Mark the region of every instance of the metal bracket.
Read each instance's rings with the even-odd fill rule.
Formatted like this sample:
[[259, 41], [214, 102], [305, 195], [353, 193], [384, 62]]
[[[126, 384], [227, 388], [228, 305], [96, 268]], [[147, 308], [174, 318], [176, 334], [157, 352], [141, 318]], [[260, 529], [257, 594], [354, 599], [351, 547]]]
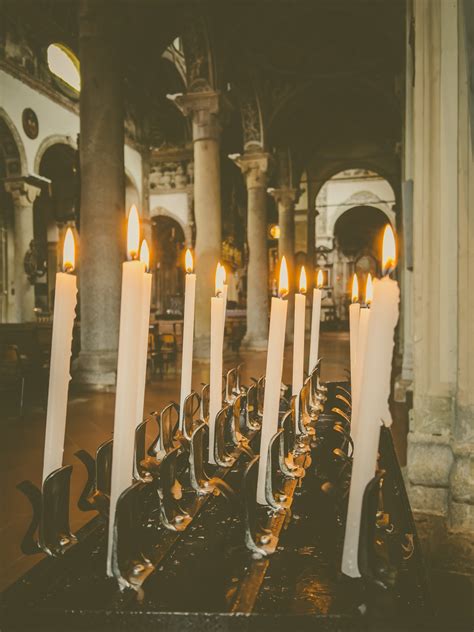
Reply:
[[[70, 532], [69, 515], [70, 485], [72, 470], [72, 465], [65, 465], [52, 472], [45, 480], [41, 490], [30, 481], [24, 481], [16, 487], [23, 492], [31, 502], [33, 514], [30, 524], [22, 541], [21, 548], [24, 553], [29, 555], [41, 551], [53, 557], [60, 557], [77, 542], [77, 538]], [[38, 529], [38, 539], [35, 541], [34, 534]]]

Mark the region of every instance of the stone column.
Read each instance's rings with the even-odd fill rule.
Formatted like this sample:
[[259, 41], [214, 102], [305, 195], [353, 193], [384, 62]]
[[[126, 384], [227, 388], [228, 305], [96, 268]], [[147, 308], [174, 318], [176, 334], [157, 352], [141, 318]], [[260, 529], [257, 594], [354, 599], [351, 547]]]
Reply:
[[215, 91], [173, 96], [173, 100], [184, 115], [192, 117], [194, 156], [194, 209], [196, 226], [195, 263], [197, 281], [196, 290], [195, 332], [194, 355], [195, 359], [209, 362], [210, 336], [210, 298], [215, 294], [215, 270], [221, 255], [221, 201], [220, 178], [220, 151], [219, 142], [220, 128], [218, 116], [219, 108], [219, 96]]
[[280, 262], [284, 255], [288, 265], [289, 280], [290, 288], [287, 322], [287, 328], [286, 337], [289, 342], [293, 340], [294, 316], [294, 292], [298, 289], [299, 281], [295, 267], [295, 233], [294, 220], [295, 204], [298, 198], [298, 190], [290, 187], [283, 187], [275, 189], [271, 188], [268, 191], [278, 204], [278, 221], [280, 229], [279, 246], [279, 256]]
[[34, 239], [33, 224], [33, 203], [40, 192], [39, 188], [26, 182], [25, 178], [10, 178], [4, 181], [5, 189], [12, 197], [14, 209], [14, 273], [15, 307], [14, 322], [26, 322], [35, 320], [34, 312], [35, 302], [34, 287], [26, 275], [24, 264], [25, 255], [30, 247], [30, 243]]
[[247, 153], [242, 156], [236, 155], [229, 156], [240, 168], [245, 178], [248, 195], [247, 228], [247, 239], [249, 250], [249, 258], [247, 274], [247, 329], [243, 344], [248, 349], [262, 350], [267, 348], [268, 340], [269, 297], [268, 278], [267, 223], [266, 201], [270, 155], [264, 152]]
[[81, 252], [79, 288], [80, 302], [81, 350], [75, 373], [75, 380], [88, 388], [114, 387], [116, 375], [121, 283], [121, 264], [125, 258], [125, 234], [124, 119], [120, 55], [123, 45], [118, 33], [117, 20], [112, 20], [106, 4], [90, 0], [81, 0], [79, 31], [82, 87], [80, 97], [80, 156], [81, 178], [80, 238]]

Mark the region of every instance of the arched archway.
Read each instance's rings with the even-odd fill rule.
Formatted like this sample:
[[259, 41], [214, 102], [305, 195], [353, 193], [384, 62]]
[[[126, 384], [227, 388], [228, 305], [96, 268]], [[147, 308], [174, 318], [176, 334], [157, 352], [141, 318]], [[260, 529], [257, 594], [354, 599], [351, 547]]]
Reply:
[[43, 262], [43, 273], [38, 276], [35, 285], [35, 306], [44, 312], [51, 313], [56, 273], [61, 254], [57, 251], [62, 241], [62, 235], [68, 223], [76, 222], [79, 208], [79, 185], [77, 152], [70, 143], [59, 142], [45, 147], [38, 163], [38, 171], [40, 175], [51, 181], [50, 186], [44, 188], [34, 204], [34, 237], [39, 260]]
[[159, 316], [170, 317], [182, 316], [183, 311], [184, 277], [184, 247], [185, 239], [183, 230], [179, 223], [170, 217], [164, 215], [160, 215], [153, 218], [152, 223], [152, 265], [155, 269], [154, 290], [154, 305]]
[[381, 235], [383, 226], [389, 223], [395, 226], [396, 220], [395, 208], [396, 204], [395, 193], [389, 181], [376, 172], [369, 169], [351, 168], [337, 173], [324, 183], [316, 196], [315, 205], [317, 213], [316, 226], [316, 249], [322, 267], [327, 268], [328, 292], [338, 321], [346, 324], [348, 317], [348, 309], [351, 278], [355, 269], [360, 275], [360, 287], [364, 290], [368, 272], [378, 272], [380, 249], [375, 240]]
[[13, 201], [11, 196], [5, 188], [5, 182], [11, 178], [19, 178], [27, 173], [27, 164], [25, 151], [19, 135], [13, 123], [4, 110], [0, 107], [0, 322], [6, 322], [19, 319], [20, 307], [16, 305], [15, 280], [16, 255], [15, 248], [15, 219]]

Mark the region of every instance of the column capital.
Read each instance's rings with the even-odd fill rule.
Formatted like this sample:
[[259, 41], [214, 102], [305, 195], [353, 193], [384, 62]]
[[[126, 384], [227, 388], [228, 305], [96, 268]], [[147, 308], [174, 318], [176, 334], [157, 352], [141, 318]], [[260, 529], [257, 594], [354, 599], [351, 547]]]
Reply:
[[247, 189], [260, 188], [264, 188], [267, 186], [269, 173], [272, 165], [272, 158], [270, 154], [266, 152], [250, 152], [242, 154], [230, 154], [228, 157], [238, 166], [245, 178]]
[[278, 204], [282, 206], [286, 210], [290, 210], [295, 204], [298, 200], [301, 193], [299, 189], [287, 187], [281, 187], [279, 188], [268, 188], [267, 193], [273, 197]]
[[221, 97], [218, 92], [210, 91], [208, 92], [190, 92], [186, 94], [180, 93], [166, 96], [181, 112], [186, 117], [191, 116], [193, 127], [193, 141], [205, 140], [209, 139], [218, 140], [221, 129], [219, 118], [219, 114], [221, 107]]
[[12, 177], [4, 180], [4, 185], [6, 192], [11, 194], [15, 207], [22, 208], [27, 208], [31, 207], [39, 193], [41, 192], [41, 188], [27, 181], [26, 177]]

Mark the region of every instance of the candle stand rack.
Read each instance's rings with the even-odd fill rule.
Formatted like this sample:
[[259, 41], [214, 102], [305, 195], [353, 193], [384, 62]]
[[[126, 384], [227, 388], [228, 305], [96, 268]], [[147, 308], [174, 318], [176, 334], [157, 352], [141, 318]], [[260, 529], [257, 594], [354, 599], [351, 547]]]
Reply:
[[48, 476], [41, 491], [26, 481], [19, 486], [32, 502], [33, 517], [22, 544], [24, 553], [47, 553], [36, 565], [2, 594], [2, 631], [127, 630], [274, 630], [293, 625], [296, 630], [390, 630], [407, 621], [426, 625], [432, 613], [418, 538], [389, 429], [382, 427], [377, 472], [365, 489], [358, 552], [360, 578], [350, 579], [340, 572], [353, 450], [350, 434], [351, 394], [348, 382], [320, 383], [319, 364], [305, 382], [298, 399], [282, 384], [279, 427], [269, 444], [265, 485], [266, 506], [256, 502], [260, 431], [265, 385], [263, 376], [247, 388], [241, 384], [239, 366], [227, 373], [223, 383], [224, 406], [216, 417], [214, 455], [217, 466], [208, 465], [209, 385], [185, 399], [182, 425], [175, 403], [149, 415], [136, 429], [133, 484], [117, 500], [112, 558], [113, 577], [106, 577], [107, 531], [111, 477], [112, 439], [100, 445], [94, 458], [82, 449], [76, 455], [87, 470], [87, 483], [77, 502], [79, 510], [95, 514], [74, 537], [69, 530], [69, 488], [72, 465], [67, 465]]

